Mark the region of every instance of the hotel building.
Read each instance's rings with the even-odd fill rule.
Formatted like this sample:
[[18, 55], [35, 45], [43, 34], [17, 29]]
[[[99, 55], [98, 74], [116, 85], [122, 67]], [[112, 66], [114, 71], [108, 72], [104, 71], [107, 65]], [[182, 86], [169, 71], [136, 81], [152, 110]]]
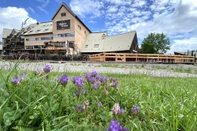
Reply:
[[[106, 32], [99, 32], [95, 33], [90, 31], [90, 30], [74, 13], [67, 5], [63, 2], [55, 13], [50, 22], [44, 22], [40, 23], [32, 24], [27, 27], [20, 30], [12, 29], [12, 30], [4, 28], [2, 33], [3, 43], [3, 49], [7, 54], [11, 53], [26, 52], [33, 54], [67, 54], [71, 55], [78, 54], [91, 54], [105, 52], [126, 52], [130, 53], [134, 52], [138, 52], [139, 48], [138, 47], [137, 34], [135, 31], [117, 35], [113, 36], [108, 36]], [[14, 38], [18, 40], [14, 40]]]

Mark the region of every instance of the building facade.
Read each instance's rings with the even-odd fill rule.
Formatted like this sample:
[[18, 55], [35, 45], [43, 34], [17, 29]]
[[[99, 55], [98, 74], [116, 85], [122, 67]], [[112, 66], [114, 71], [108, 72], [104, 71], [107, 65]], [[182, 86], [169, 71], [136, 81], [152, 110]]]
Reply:
[[31, 30], [24, 34], [25, 42], [25, 49], [31, 51], [31, 53], [37, 53], [42, 52], [46, 54], [47, 53], [53, 53], [72, 54], [70, 55], [80, 53], [80, 50], [88, 34], [92, 33], [91, 32], [85, 25], [69, 8], [65, 3], [62, 3], [58, 10], [57, 11], [52, 18], [52, 22], [37, 23], [37, 25], [31, 29]]

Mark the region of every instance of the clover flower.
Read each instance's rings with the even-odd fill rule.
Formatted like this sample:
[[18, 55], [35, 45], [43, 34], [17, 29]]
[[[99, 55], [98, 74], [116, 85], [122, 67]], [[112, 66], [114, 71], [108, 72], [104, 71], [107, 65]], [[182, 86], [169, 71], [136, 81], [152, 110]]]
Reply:
[[93, 71], [92, 73], [91, 71], [91, 76], [94, 77], [95, 77], [99, 74], [95, 71]]
[[117, 79], [111, 77], [110, 80], [111, 84], [111, 88], [112, 87], [116, 88], [118, 83]]
[[84, 76], [87, 82], [90, 82], [90, 78], [92, 78], [91, 75], [92, 74], [85, 74]]
[[101, 85], [103, 85], [107, 82], [108, 78], [104, 77], [99, 77], [99, 81], [101, 82]]
[[75, 94], [78, 98], [80, 93], [79, 94], [78, 90]]
[[24, 72], [20, 74], [20, 82], [23, 82], [24, 80], [25, 75], [26, 77], [26, 72]]
[[44, 71], [37, 70], [35, 71], [35, 75], [36, 75], [40, 76], [44, 74]]
[[97, 103], [99, 104], [97, 105], [102, 106], [102, 102], [101, 101]]
[[83, 112], [85, 109], [85, 107], [81, 104], [80, 104], [76, 106], [76, 111], [79, 112]]
[[76, 107], [76, 111], [79, 112], [83, 112], [84, 110], [87, 111], [89, 105], [89, 101], [87, 99], [82, 106], [82, 104], [77, 105]]
[[68, 82], [68, 76], [64, 74], [65, 75], [60, 76], [59, 79], [61, 85], [66, 86]]
[[72, 81], [78, 88], [82, 88], [83, 86], [83, 78], [81, 76], [77, 76], [73, 78], [72, 77]]
[[101, 84], [100, 82], [95, 82], [93, 85], [93, 86], [95, 89], [99, 87]]
[[24, 72], [20, 74], [20, 77], [17, 77], [17, 76], [13, 78], [12, 82], [17, 85], [18, 85], [23, 82], [25, 78], [24, 77], [26, 76], [26, 72]]
[[49, 65], [46, 65], [43, 69], [44, 72], [46, 73], [50, 72], [51, 68]]
[[120, 122], [113, 120], [111, 120], [109, 127], [105, 130], [108, 131], [127, 131], [129, 130], [120, 125]]
[[131, 111], [133, 115], [137, 115], [139, 111], [139, 107], [135, 105], [131, 110]]
[[86, 90], [84, 89], [82, 89], [82, 93], [85, 94], [86, 92]]
[[13, 78], [12, 82], [15, 84], [18, 84], [19, 83], [19, 79], [20, 78], [17, 77]]
[[112, 108], [114, 114], [116, 115], [120, 114], [124, 114], [124, 109], [122, 107], [121, 109], [118, 103], [115, 103]]

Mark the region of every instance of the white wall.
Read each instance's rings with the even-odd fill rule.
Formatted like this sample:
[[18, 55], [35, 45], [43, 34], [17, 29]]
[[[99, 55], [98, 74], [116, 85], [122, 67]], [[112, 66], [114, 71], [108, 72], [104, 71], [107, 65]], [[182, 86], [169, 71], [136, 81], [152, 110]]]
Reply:
[[0, 46], [0, 50], [3, 50], [3, 47], [1, 43]]

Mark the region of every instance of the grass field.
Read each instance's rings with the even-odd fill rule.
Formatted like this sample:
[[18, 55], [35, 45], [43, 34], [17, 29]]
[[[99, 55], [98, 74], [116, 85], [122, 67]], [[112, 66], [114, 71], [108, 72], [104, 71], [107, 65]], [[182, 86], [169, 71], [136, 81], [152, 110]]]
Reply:
[[[0, 70], [0, 130], [6, 131], [10, 130], [27, 131], [63, 131], [67, 130], [76, 131], [100, 131], [116, 129], [122, 127], [122, 130], [137, 131], [162, 131], [166, 130], [173, 131], [193, 131], [197, 130], [197, 82], [196, 78], [182, 78], [156, 77], [144, 75], [130, 74], [125, 75], [121, 74], [111, 74], [109, 73], [99, 74], [95, 72], [80, 73], [64, 72], [52, 72], [46, 67], [44, 67], [38, 71], [29, 71], [25, 72], [21, 70], [15, 70], [19, 63], [18, 62], [12, 70]], [[114, 124], [112, 120], [120, 123], [120, 125]]]

